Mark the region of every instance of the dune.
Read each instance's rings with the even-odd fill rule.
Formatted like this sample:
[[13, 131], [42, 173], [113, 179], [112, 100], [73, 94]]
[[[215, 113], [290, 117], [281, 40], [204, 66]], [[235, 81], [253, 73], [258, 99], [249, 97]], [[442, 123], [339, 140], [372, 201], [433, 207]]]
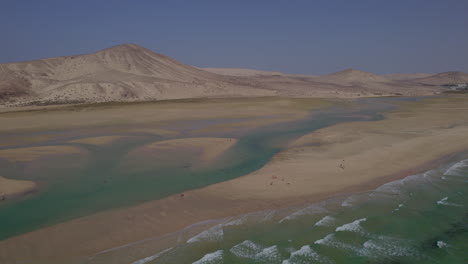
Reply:
[[8, 196], [15, 195], [23, 193], [30, 191], [34, 189], [36, 185], [34, 182], [30, 181], [22, 180], [18, 180], [8, 179], [1, 176], [0, 177], [0, 199], [3, 199]]

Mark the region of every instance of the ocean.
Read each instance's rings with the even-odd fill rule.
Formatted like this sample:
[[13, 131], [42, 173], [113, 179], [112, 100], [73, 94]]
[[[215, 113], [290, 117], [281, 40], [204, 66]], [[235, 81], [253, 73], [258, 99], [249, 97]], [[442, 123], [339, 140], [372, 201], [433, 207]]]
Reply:
[[151, 253], [151, 244], [155, 242], [151, 239], [99, 254], [84, 263], [114, 263], [111, 259], [120, 259], [119, 255], [141, 254], [146, 251], [148, 256], [127, 264], [167, 264], [182, 263], [205, 264], [253, 264], [366, 263], [425, 263], [468, 263], [468, 158], [429, 171], [385, 184], [374, 190], [369, 192], [340, 196], [302, 207], [258, 212], [220, 220], [209, 228], [194, 235], [190, 228], [172, 235], [177, 237], [178, 242], [176, 246]]

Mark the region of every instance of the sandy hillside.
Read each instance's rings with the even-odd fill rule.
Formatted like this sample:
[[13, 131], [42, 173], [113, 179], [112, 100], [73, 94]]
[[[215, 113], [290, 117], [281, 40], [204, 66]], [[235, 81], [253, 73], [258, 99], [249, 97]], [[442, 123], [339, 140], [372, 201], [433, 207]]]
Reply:
[[436, 74], [423, 78], [416, 79], [413, 81], [420, 83], [430, 85], [436, 85], [453, 84], [464, 83], [468, 83], [468, 75], [467, 73], [459, 72], [445, 72]]
[[428, 77], [434, 74], [432, 73], [397, 73], [395, 74], [387, 74], [382, 76], [386, 78], [387, 79], [396, 81], [401, 80], [410, 80]]
[[255, 83], [251, 84], [236, 79], [207, 72], [178, 62], [170, 58], [133, 44], [125, 44], [106, 49], [90, 54], [52, 58], [33, 61], [5, 64], [0, 64], [0, 99], [7, 102], [11, 101], [30, 102], [37, 101], [45, 104], [79, 102], [131, 101], [203, 97], [256, 96], [263, 96], [274, 95], [274, 91], [258, 88]]
[[441, 73], [432, 75], [422, 74], [379, 75], [354, 69], [349, 69], [322, 76], [296, 75], [247, 69], [227, 68], [198, 68], [183, 64], [175, 60], [134, 44], [124, 44], [105, 49], [94, 53], [81, 55], [60, 57], [14, 63], [0, 64], [0, 106], [37, 105], [45, 105], [71, 103], [90, 103], [114, 101], [139, 101], [210, 97], [246, 97], [269, 96], [310, 97], [349, 97], [403, 95], [431, 95], [445, 90], [440, 85], [451, 83], [468, 83], [468, 74], [460, 72]]

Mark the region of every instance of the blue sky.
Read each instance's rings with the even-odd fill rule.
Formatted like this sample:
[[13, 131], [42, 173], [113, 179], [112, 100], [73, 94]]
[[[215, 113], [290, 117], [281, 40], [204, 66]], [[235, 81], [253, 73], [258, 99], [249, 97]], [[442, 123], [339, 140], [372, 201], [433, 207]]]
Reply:
[[191, 65], [205, 67], [234, 67], [281, 71], [302, 74], [324, 74], [348, 68], [354, 68], [380, 74], [406, 72], [440, 72], [453, 70], [468, 72], [468, 0], [429, 0], [311, 1], [298, 0], [242, 1], [203, 0], [181, 1], [152, 1], [146, 0], [122, 1], [14, 0], [2, 0], [0, 7], [0, 63], [36, 59], [48, 57], [87, 53], [123, 43], [134, 43]]

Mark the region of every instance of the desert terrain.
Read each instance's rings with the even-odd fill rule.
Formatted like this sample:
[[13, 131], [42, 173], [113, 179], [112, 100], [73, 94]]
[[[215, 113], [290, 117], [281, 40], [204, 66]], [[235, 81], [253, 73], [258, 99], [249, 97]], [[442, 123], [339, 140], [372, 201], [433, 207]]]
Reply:
[[10, 106], [41, 105], [134, 101], [147, 101], [192, 98], [281, 96], [292, 97], [340, 97], [409, 96], [434, 95], [448, 90], [440, 85], [468, 82], [468, 74], [461, 72], [449, 72], [433, 74], [427, 73], [380, 75], [354, 69], [348, 69], [322, 76], [310, 75], [299, 75], [243, 69], [223, 68], [199, 68], [184, 64], [168, 57], [134, 44], [123, 44], [89, 54], [69, 56], [14, 63], [0, 64], [0, 105], [4, 107]]

